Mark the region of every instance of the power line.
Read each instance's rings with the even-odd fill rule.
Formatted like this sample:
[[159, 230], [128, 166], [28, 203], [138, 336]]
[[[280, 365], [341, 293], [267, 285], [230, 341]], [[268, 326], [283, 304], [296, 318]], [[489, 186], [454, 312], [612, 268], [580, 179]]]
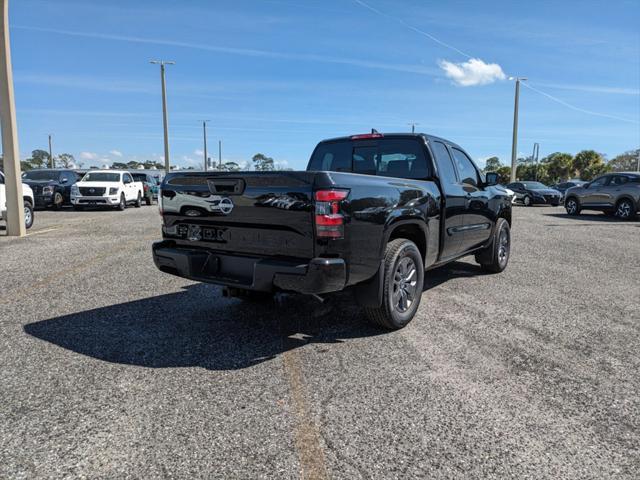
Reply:
[[[407, 23], [403, 20], [385, 13], [366, 3], [362, 0], [354, 0], [354, 2], [378, 15], [388, 18], [410, 29], [415, 32], [424, 36], [439, 44], [468, 58], [472, 58], [472, 56], [462, 51], [457, 48], [442, 41], [430, 34]], [[594, 116], [598, 116], [625, 122], [636, 124], [640, 123], [634, 120], [603, 113], [595, 112], [577, 107], [547, 93], [533, 87], [523, 82], [522, 84], [528, 88], [566, 107], [579, 112]]]
[[573, 110], [594, 116], [598, 116], [617, 120], [635, 124], [639, 124], [640, 122], [631, 119], [620, 117], [613, 115], [596, 112], [577, 107], [562, 100], [538, 89], [534, 87], [529, 84], [523, 82], [524, 86], [564, 106]]
[[399, 18], [389, 15], [373, 7], [361, 0], [353, 0], [358, 4], [367, 9], [381, 16], [388, 18], [421, 35], [426, 37], [442, 46], [458, 53], [468, 58], [472, 58], [472, 56], [460, 50], [455, 47], [444, 42], [435, 37], [427, 32], [422, 30], [407, 23], [403, 20]]

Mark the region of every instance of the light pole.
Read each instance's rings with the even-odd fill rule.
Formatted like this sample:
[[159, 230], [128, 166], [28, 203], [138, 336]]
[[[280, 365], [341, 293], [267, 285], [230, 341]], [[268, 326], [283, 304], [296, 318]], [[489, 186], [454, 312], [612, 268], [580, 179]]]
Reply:
[[538, 178], [538, 167], [539, 149], [539, 145], [538, 143], [534, 143], [534, 145], [532, 155], [532, 159], [535, 163], [535, 179], [537, 182]]
[[50, 165], [50, 166], [53, 170], [55, 168], [54, 157], [53, 159], [52, 150], [52, 136], [50, 133], [48, 136], [49, 151]]
[[526, 81], [528, 78], [520, 77], [509, 77], [510, 80], [516, 80], [515, 92], [514, 109], [513, 135], [512, 142], [511, 170], [510, 182], [516, 182], [517, 144], [518, 120], [519, 97], [520, 85], [520, 81]]
[[165, 170], [166, 174], [170, 172], [169, 146], [168, 133], [168, 120], [166, 96], [165, 67], [165, 65], [174, 65], [175, 61], [153, 60], [149, 62], [150, 64], [160, 64], [162, 97], [163, 117], [164, 139], [164, 148]]
[[219, 167], [221, 170], [222, 164], [222, 154], [221, 145], [222, 143], [220, 139], [219, 141]]
[[206, 123], [210, 121], [208, 120], [204, 120], [202, 121], [203, 129], [203, 134], [204, 156], [204, 171], [208, 171], [208, 165], [207, 144], [207, 140]]
[[0, 0], [0, 5], [2, 18], [0, 22], [0, 119], [4, 160], [5, 182], [7, 210], [7, 235], [12, 236], [24, 236], [26, 232], [23, 203], [23, 197], [21, 177], [21, 167], [19, 157], [19, 150], [13, 85], [8, 12], [8, 0]]

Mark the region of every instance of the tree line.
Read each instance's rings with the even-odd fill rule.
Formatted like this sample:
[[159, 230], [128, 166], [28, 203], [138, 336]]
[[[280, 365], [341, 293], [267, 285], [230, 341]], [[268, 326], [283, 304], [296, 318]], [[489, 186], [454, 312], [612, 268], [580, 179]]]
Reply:
[[[532, 157], [519, 158], [517, 161], [516, 178], [523, 181], [530, 180], [536, 180], [549, 185], [572, 179], [579, 179], [589, 181], [600, 175], [608, 172], [625, 171], [635, 171], [638, 167], [638, 157], [640, 149], [623, 153], [608, 161], [604, 155], [592, 150], [583, 150], [574, 155], [568, 153], [556, 152], [545, 157], [536, 163]], [[511, 169], [510, 165], [503, 165], [499, 158], [495, 156], [487, 159], [484, 171], [498, 173], [501, 183], [509, 183], [510, 179]]]

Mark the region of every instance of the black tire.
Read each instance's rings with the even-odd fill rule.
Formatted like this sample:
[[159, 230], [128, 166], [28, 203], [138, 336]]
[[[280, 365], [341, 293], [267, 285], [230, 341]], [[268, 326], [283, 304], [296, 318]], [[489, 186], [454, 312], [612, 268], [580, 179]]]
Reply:
[[140, 208], [142, 203], [141, 200], [141, 194], [139, 191], [137, 197], [135, 204], [134, 202], [134, 207], [136, 208]]
[[423, 289], [424, 275], [424, 263], [419, 250], [415, 244], [409, 240], [400, 238], [393, 240], [387, 244], [384, 258], [382, 303], [381, 307], [368, 307], [364, 309], [371, 322], [386, 329], [395, 330], [405, 327], [413, 318], [419, 306]]
[[574, 197], [570, 197], [565, 200], [565, 209], [569, 215], [575, 216], [580, 214], [581, 208], [579, 201]]
[[34, 221], [34, 211], [33, 207], [30, 202], [26, 201], [24, 201], [24, 208], [25, 224], [25, 228], [29, 230], [32, 226]]
[[52, 199], [52, 206], [55, 210], [59, 210], [63, 205], [64, 201], [64, 199], [61, 193], [57, 192], [55, 192]]
[[126, 199], [124, 193], [121, 193], [120, 200], [120, 202], [116, 208], [121, 211], [125, 210], [127, 205], [126, 203]]
[[145, 202], [147, 206], [153, 205], [152, 204], [152, 197], [146, 196], [145, 198]]
[[475, 256], [476, 260], [480, 265], [482, 269], [488, 272], [495, 273], [501, 272], [507, 267], [510, 254], [510, 227], [505, 218], [498, 218], [494, 231], [491, 243], [488, 247]]
[[523, 201], [523, 205], [528, 207], [532, 205], [531, 197], [529, 195], [525, 195], [523, 198], [522, 203]]
[[617, 202], [615, 212], [615, 217], [621, 220], [628, 220], [632, 219], [635, 215], [635, 206], [633, 201], [627, 198], [623, 198]]

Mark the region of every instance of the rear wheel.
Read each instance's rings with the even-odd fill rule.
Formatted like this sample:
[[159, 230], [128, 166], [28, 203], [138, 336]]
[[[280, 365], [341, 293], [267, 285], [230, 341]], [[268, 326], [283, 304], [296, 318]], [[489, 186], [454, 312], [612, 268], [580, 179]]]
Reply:
[[64, 200], [62, 194], [58, 192], [55, 192], [52, 200], [53, 208], [55, 209], [59, 209], [63, 206]]
[[633, 202], [629, 199], [624, 198], [618, 201], [616, 205], [615, 216], [622, 220], [627, 220], [631, 218], [635, 215], [635, 210]]
[[424, 279], [424, 266], [422, 257], [418, 248], [414, 243], [406, 239], [395, 239], [387, 244], [384, 260], [384, 270], [382, 306], [373, 308], [364, 308], [368, 318], [375, 324], [388, 329], [400, 329], [407, 325], [413, 318], [420, 304]]
[[152, 204], [152, 197], [148, 195], [145, 198], [145, 202], [147, 206], [153, 205]]
[[24, 201], [24, 213], [25, 225], [26, 229], [30, 229], [32, 227], [34, 220], [34, 212], [33, 207], [30, 202], [26, 201]]
[[503, 271], [507, 266], [510, 254], [510, 228], [508, 222], [503, 218], [499, 218], [496, 223], [491, 244], [485, 249], [476, 255], [476, 260], [484, 270], [493, 273], [498, 273]]
[[531, 206], [532, 204], [531, 198], [529, 195], [525, 195], [523, 198], [523, 204], [526, 206]]
[[570, 215], [579, 215], [581, 209], [577, 199], [573, 197], [569, 197], [565, 202], [565, 206], [566, 212]]
[[139, 191], [137, 197], [135, 204], [134, 203], [135, 208], [140, 208], [141, 206], [141, 194]]

